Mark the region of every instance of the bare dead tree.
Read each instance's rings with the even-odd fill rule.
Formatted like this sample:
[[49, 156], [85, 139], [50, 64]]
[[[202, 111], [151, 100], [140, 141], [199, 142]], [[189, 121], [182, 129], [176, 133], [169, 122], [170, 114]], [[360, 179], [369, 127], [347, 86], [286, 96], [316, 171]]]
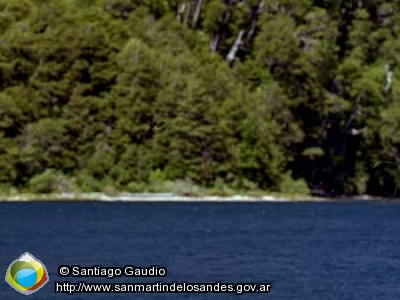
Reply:
[[185, 11], [186, 6], [185, 3], [182, 3], [178, 6], [177, 11], [177, 20], [178, 22], [182, 22], [182, 17]]
[[386, 77], [386, 84], [384, 88], [384, 92], [388, 92], [389, 91], [391, 87], [392, 81], [393, 72], [390, 69], [389, 65], [387, 64], [385, 65]]
[[201, 8], [203, 4], [203, 1], [205, 0], [197, 0], [196, 7], [193, 18], [192, 23], [192, 28], [194, 28], [196, 27], [200, 16]]
[[231, 63], [235, 60], [236, 54], [242, 41], [242, 38], [245, 32], [244, 30], [241, 30], [238, 35], [234, 43], [231, 48], [231, 49], [226, 58], [226, 60], [230, 63]]
[[185, 16], [183, 22], [184, 25], [187, 25], [190, 17], [191, 12], [193, 8], [192, 7], [192, 1], [189, 1], [189, 4], [186, 10]]
[[211, 54], [215, 54], [217, 50], [219, 45], [224, 41], [225, 37], [225, 27], [230, 19], [232, 14], [232, 10], [234, 6], [235, 0], [228, 0], [227, 4], [227, 8], [222, 17], [222, 18], [218, 31], [214, 33], [212, 38], [210, 42]]
[[246, 44], [249, 44], [252, 39], [254, 36], [256, 28], [259, 15], [261, 15], [264, 9], [265, 4], [265, 0], [261, 0], [258, 5], [257, 7], [252, 9], [250, 15], [251, 22], [250, 29], [248, 32], [246, 40]]

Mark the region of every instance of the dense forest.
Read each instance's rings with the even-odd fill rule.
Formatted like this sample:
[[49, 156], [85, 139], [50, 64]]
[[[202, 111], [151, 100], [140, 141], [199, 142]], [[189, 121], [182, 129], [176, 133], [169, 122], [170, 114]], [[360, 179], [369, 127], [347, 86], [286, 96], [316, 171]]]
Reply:
[[400, 59], [400, 2], [392, 0], [142, 0], [0, 0], [0, 185], [2, 190], [63, 191], [102, 191], [106, 189], [142, 191], [155, 184], [162, 189], [166, 182], [177, 184], [189, 183], [205, 187], [227, 187], [237, 190], [261, 190], [283, 192], [300, 192], [311, 191], [328, 195], [365, 194], [393, 196], [400, 181], [400, 83], [398, 74]]

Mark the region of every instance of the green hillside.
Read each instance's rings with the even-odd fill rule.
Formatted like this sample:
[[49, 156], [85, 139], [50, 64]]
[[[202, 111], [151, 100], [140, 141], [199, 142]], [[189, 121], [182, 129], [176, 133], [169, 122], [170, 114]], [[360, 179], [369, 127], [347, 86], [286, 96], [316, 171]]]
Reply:
[[331, 195], [350, 194], [395, 195], [400, 180], [399, 159], [400, 131], [400, 82], [398, 73], [400, 58], [400, 5], [399, 1], [335, 0], [143, 0], [0, 0], [0, 184], [2, 190], [18, 189], [37, 192], [122, 190], [127, 191], [143, 191], [156, 184], [160, 187], [188, 183], [217, 189], [252, 190], [260, 189], [273, 192], [304, 193], [309, 189]]

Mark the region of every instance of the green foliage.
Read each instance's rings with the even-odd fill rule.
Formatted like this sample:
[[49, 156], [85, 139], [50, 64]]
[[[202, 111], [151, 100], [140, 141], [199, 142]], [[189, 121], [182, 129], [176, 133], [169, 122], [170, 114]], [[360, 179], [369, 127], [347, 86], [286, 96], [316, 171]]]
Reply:
[[[374, 2], [289, 0], [267, 1], [258, 0], [244, 1], [199, 0], [189, 1], [71, 0], [0, 0], [0, 185], [45, 192], [78, 189], [84, 191], [168, 191], [194, 195], [203, 187], [229, 195], [234, 190], [278, 190], [288, 193], [309, 193], [309, 187], [332, 194], [367, 193], [385, 195], [400, 182], [400, 175], [393, 166], [400, 162], [399, 50], [400, 6], [396, 1]], [[390, 162], [391, 166], [375, 166], [380, 161]], [[227, 63], [227, 53], [234, 54], [234, 59]], [[236, 50], [233, 46], [240, 36]]]
[[320, 147], [312, 147], [305, 149], [302, 154], [304, 155], [303, 156], [311, 157], [312, 158], [319, 157], [323, 156], [324, 152], [323, 151]]
[[47, 169], [44, 172], [34, 176], [29, 180], [28, 185], [30, 192], [40, 193], [63, 192], [71, 192], [76, 191], [76, 187], [74, 181], [66, 177], [61, 173], [53, 169]]
[[283, 175], [280, 182], [278, 186], [279, 191], [290, 195], [308, 195], [310, 194], [310, 190], [307, 184], [304, 179], [293, 179], [291, 173], [289, 172]]

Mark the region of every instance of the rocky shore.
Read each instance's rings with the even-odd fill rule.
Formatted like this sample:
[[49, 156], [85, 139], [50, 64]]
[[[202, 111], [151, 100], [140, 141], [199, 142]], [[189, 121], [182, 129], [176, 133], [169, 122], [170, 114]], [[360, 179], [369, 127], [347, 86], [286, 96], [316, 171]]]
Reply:
[[316, 198], [309, 196], [284, 197], [278, 196], [272, 196], [268, 195], [260, 196], [236, 195], [232, 196], [195, 196], [181, 195], [170, 193], [120, 193], [111, 195], [104, 193], [58, 193], [56, 194], [20, 194], [16, 195], [0, 196], [0, 201], [60, 201], [64, 200], [69, 201], [106, 201], [135, 202], [151, 201], [170, 202], [189, 202], [193, 201], [202, 202], [237, 202], [260, 201], [288, 202], [295, 201], [314, 201], [327, 200], [320, 198]]

